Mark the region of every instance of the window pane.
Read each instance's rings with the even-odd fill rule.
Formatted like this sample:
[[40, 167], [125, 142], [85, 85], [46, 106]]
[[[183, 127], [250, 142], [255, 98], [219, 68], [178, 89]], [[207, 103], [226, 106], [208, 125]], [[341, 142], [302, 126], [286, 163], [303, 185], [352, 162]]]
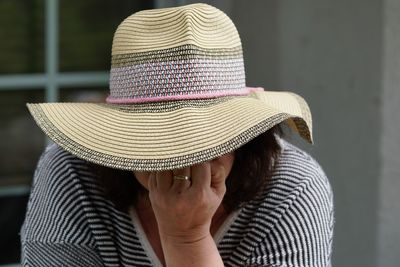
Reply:
[[24, 73], [43, 72], [44, 68], [44, 0], [2, 0], [0, 3], [0, 52], [0, 74]]
[[106, 84], [104, 87], [100, 87], [80, 88], [64, 88], [60, 90], [60, 102], [95, 102], [95, 103], [99, 102], [104, 103], [109, 91], [109, 90]]
[[72, 1], [60, 1], [60, 71], [67, 71], [110, 70], [110, 63], [111, 47], [113, 34], [120, 22], [128, 16], [137, 11], [143, 9], [152, 8], [154, 1], [143, 0], [139, 1], [125, 0], [114, 1], [110, 0], [89, 0], [81, 1], [76, 0]]

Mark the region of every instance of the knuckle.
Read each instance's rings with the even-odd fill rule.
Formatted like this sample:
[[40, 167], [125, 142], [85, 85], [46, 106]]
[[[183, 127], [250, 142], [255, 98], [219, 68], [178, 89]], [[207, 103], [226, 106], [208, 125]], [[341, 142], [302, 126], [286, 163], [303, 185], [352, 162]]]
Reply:
[[203, 190], [199, 190], [196, 195], [196, 201], [199, 206], [204, 207], [209, 205], [209, 192], [205, 189], [201, 189]]

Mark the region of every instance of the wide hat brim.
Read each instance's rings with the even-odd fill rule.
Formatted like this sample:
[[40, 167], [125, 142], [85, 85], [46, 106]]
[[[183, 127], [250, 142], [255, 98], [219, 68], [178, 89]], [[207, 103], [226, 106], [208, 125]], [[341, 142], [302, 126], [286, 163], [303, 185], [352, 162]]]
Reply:
[[210, 160], [235, 150], [252, 139], [276, 125], [284, 121], [308, 141], [312, 143], [312, 126], [310, 110], [305, 101], [298, 95], [287, 92], [271, 92], [263, 91], [252, 93], [246, 96], [226, 97], [202, 100], [187, 100], [123, 105], [87, 103], [54, 103], [28, 104], [28, 108], [39, 126], [52, 140], [66, 150], [78, 157], [93, 163], [113, 168], [127, 170], [144, 170], [149, 171], [177, 169]]

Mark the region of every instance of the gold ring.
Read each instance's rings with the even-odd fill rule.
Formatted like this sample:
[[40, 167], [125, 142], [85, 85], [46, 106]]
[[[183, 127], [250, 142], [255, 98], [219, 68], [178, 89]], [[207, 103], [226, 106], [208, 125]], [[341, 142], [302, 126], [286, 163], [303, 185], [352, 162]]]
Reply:
[[191, 180], [190, 177], [191, 176], [181, 175], [174, 175], [173, 178], [175, 180], [180, 180], [189, 181]]

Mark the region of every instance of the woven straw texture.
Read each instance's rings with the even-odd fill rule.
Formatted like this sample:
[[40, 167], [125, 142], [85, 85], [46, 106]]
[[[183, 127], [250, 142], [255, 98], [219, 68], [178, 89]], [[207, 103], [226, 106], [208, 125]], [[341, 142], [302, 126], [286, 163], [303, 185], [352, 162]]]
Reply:
[[112, 66], [110, 76], [110, 95], [107, 100], [108, 103], [132, 103], [187, 99], [194, 99], [232, 95], [244, 95], [249, 93], [245, 90], [245, 75], [241, 43], [237, 30], [231, 20], [220, 10], [205, 4], [196, 4], [181, 7], [141, 11], [125, 19], [118, 28], [114, 36], [112, 51]]
[[113, 42], [110, 78], [110, 94], [106, 103], [64, 103], [28, 104], [28, 108], [39, 126], [51, 139], [66, 150], [85, 160], [109, 167], [128, 170], [163, 170], [180, 168], [207, 161], [232, 151], [279, 123], [285, 121], [306, 140], [312, 142], [312, 124], [310, 111], [306, 103], [300, 96], [287, 92], [266, 92], [259, 88], [246, 88], [242, 49], [239, 36], [231, 20], [220, 10], [205, 4], [196, 4], [175, 8], [140, 11], [123, 21], [116, 31]]
[[175, 8], [171, 8], [148, 10], [138, 12], [132, 15], [123, 21], [117, 29], [114, 37], [112, 49], [112, 55], [145, 52], [157, 50], [161, 50], [189, 44], [202, 48], [215, 49], [226, 49], [235, 48], [241, 45], [240, 38], [236, 29], [229, 17], [221, 11], [211, 6], [204, 4], [194, 4]]
[[[86, 103], [30, 104], [28, 106], [36, 121], [47, 135], [62, 147], [74, 154], [91, 162], [115, 168], [131, 170], [156, 170], [175, 169], [209, 160], [232, 151], [279, 123], [292, 118], [298, 118], [292, 122], [298, 132], [305, 138], [311, 142], [310, 128], [311, 122], [303, 119], [303, 114], [309, 114], [298, 101], [299, 97], [291, 93], [265, 92], [260, 92], [247, 97], [229, 97], [225, 99], [213, 99], [206, 101], [177, 101], [171, 106], [160, 103], [154, 103], [150, 106], [140, 105], [119, 105]], [[257, 98], [261, 97], [269, 100], [268, 106]]]

